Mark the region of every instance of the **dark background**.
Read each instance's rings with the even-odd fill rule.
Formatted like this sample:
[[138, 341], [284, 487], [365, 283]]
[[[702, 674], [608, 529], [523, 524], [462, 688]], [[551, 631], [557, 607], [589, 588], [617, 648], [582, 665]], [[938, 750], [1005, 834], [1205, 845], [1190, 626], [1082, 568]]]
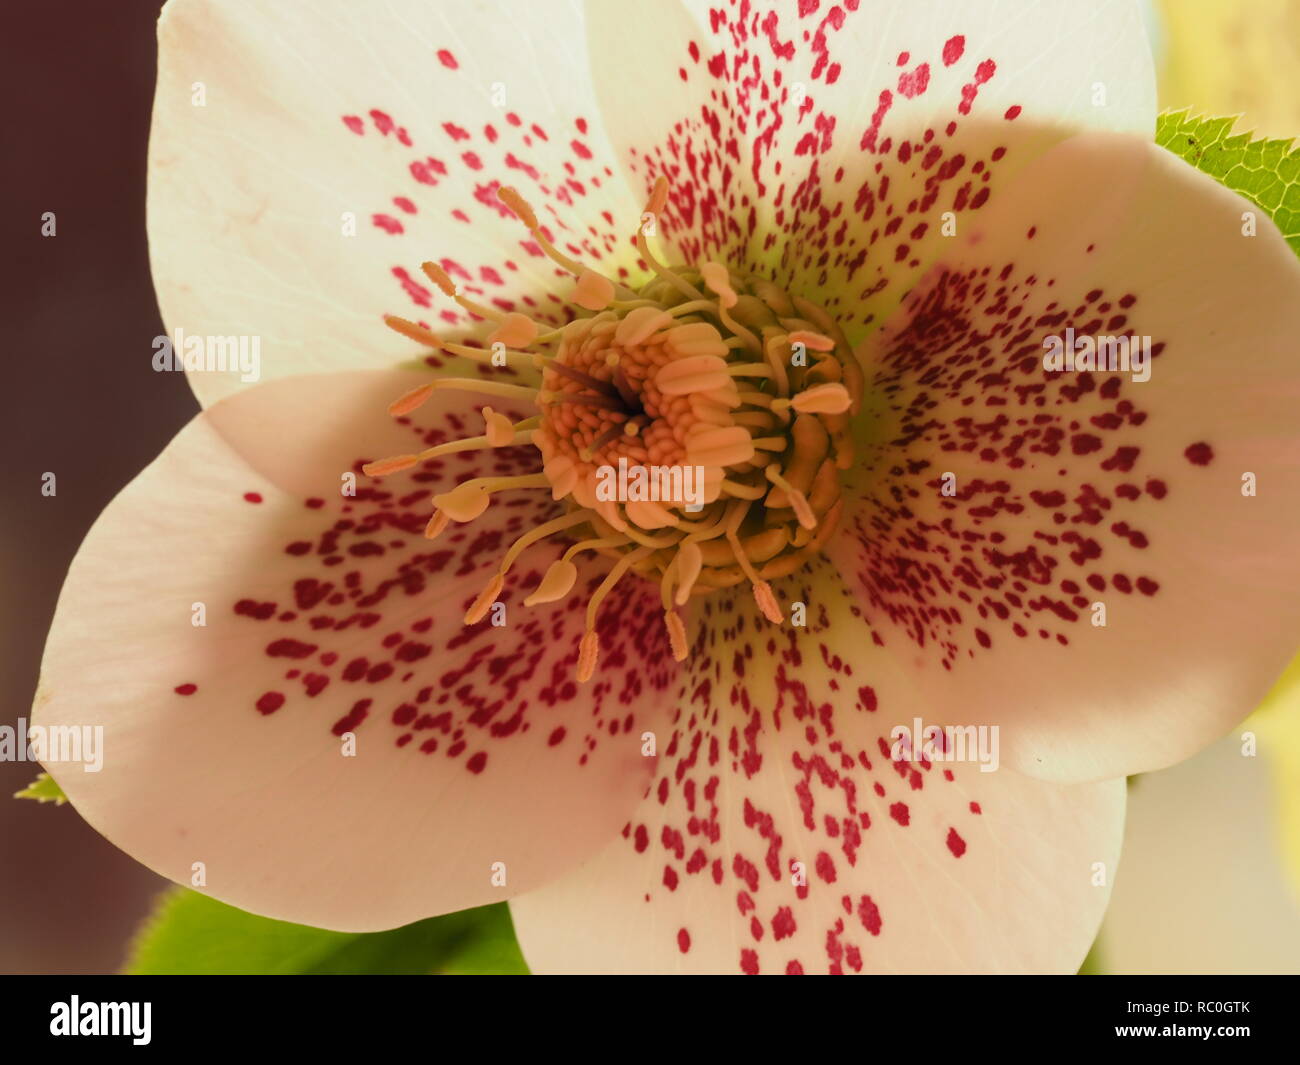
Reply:
[[[66, 569], [87, 529], [114, 494], [154, 457], [198, 408], [181, 375], [153, 373], [151, 339], [163, 331], [151, 284], [145, 228], [145, 161], [155, 74], [155, 23], [162, 0], [24, 0], [6, 4], [0, 35], [0, 100], [5, 101], [0, 129], [0, 296], [6, 377], [0, 439], [10, 462], [0, 500], [0, 676], [4, 682], [3, 726], [28, 716], [45, 635]], [[68, 973], [112, 971], [120, 967], [125, 943], [164, 883], [87, 827], [73, 809], [8, 798], [35, 778], [39, 765], [0, 761], [0, 972]], [[48, 471], [57, 475], [57, 496], [41, 496], [41, 476]], [[57, 235], [43, 238], [41, 215], [55, 213]]]

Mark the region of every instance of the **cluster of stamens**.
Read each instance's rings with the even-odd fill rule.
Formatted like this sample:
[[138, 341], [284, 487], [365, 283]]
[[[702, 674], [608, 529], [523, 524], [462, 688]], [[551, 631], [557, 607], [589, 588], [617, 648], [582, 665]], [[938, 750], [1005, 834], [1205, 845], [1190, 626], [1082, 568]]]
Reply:
[[[485, 348], [447, 342], [415, 323], [389, 315], [388, 326], [429, 348], [516, 371], [512, 383], [442, 376], [404, 395], [388, 407], [393, 416], [408, 416], [439, 389], [458, 389], [530, 402], [540, 413], [517, 422], [484, 405], [484, 434], [366, 464], [365, 473], [384, 477], [452, 452], [532, 444], [541, 454], [542, 472], [530, 475], [474, 478], [432, 498], [435, 510], [424, 535], [434, 539], [452, 522], [469, 523], [485, 512], [495, 492], [547, 488], [564, 512], [520, 536], [505, 552], [494, 575], [464, 616], [467, 625], [480, 622], [499, 596], [507, 573], [529, 546], [559, 533], [573, 541], [523, 602], [529, 606], [565, 598], [579, 577], [575, 557], [588, 550], [614, 558], [614, 564], [588, 602], [577, 671], [580, 682], [590, 679], [600, 652], [596, 624], [600, 604], [629, 570], [659, 583], [669, 646], [679, 662], [689, 654], [686, 628], [678, 611], [692, 598], [748, 582], [760, 611], [775, 624], [784, 620], [770, 581], [793, 573], [818, 554], [841, 518], [840, 472], [853, 463], [850, 423], [861, 402], [862, 376], [843, 333], [823, 310], [762, 278], [737, 275], [718, 262], [670, 269], [651, 254], [643, 225], [635, 242], [654, 276], [637, 291], [609, 279], [566, 256], [547, 239], [532, 210], [514, 189], [502, 187], [497, 193], [548, 256], [577, 280], [570, 300], [579, 315], [562, 328], [546, 331], [522, 313], [497, 310], [464, 297], [437, 263], [423, 263], [425, 276], [470, 314], [496, 323]], [[627, 468], [702, 472], [692, 497], [611, 498], [601, 479], [621, 463]], [[658, 179], [645, 210], [656, 219], [667, 201], [668, 182]]]

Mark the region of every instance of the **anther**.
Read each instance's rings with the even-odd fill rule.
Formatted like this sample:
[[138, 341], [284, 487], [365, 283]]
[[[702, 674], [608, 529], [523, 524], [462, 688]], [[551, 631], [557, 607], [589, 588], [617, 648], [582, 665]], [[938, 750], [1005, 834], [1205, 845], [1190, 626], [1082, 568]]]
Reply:
[[761, 580], [753, 583], [753, 595], [760, 610], [768, 620], [775, 624], [781, 624], [784, 618], [769, 583]]
[[364, 464], [362, 470], [367, 476], [378, 477], [386, 476], [409, 468], [417, 464], [419, 460], [417, 455], [408, 454], [391, 457]]
[[593, 674], [599, 655], [599, 640], [596, 632], [593, 628], [585, 633], [580, 644], [577, 672], [577, 679], [579, 683], [584, 683], [590, 679]]
[[790, 406], [802, 413], [833, 414], [842, 414], [849, 410], [851, 399], [849, 392], [843, 385], [836, 383], [824, 383], [808, 388], [797, 394], [789, 401]]
[[445, 512], [438, 510], [432, 516], [426, 525], [424, 533], [424, 538], [431, 540], [436, 539], [446, 528], [449, 524], [451, 519]]
[[438, 350], [443, 349], [443, 344], [437, 336], [423, 326], [396, 315], [386, 315], [383, 320], [389, 328], [413, 341]]
[[433, 496], [433, 503], [439, 510], [452, 520], [461, 523], [472, 521], [484, 513], [491, 501], [491, 493], [475, 486], [461, 485], [451, 491]]
[[674, 610], [664, 610], [664, 620], [673, 657], [676, 661], [684, 661], [688, 656], [689, 648], [684, 625], [679, 615]]
[[497, 598], [503, 588], [504, 578], [502, 574], [498, 573], [492, 578], [466, 613], [464, 619], [464, 625], [472, 625], [481, 621]]
[[615, 297], [615, 288], [613, 283], [606, 278], [588, 269], [581, 272], [569, 301], [588, 310], [599, 311], [608, 307]]
[[515, 433], [514, 426], [506, 416], [494, 411], [491, 407], [483, 406], [482, 411], [486, 426], [486, 437], [492, 447], [502, 447], [512, 445], [515, 441]]
[[457, 295], [457, 289], [447, 273], [437, 264], [431, 261], [427, 261], [421, 264], [421, 268], [428, 279], [446, 295], [454, 299]]
[[797, 330], [788, 334], [790, 344], [802, 343], [808, 350], [828, 352], [833, 351], [835, 347], [835, 341], [831, 338], [819, 333], [803, 330]]
[[562, 599], [569, 593], [577, 579], [578, 573], [576, 566], [566, 559], [559, 559], [552, 563], [536, 589], [524, 599], [524, 605], [529, 607]]
[[527, 348], [535, 342], [539, 331], [537, 324], [526, 316], [518, 312], [509, 312], [502, 320], [500, 324], [487, 338], [488, 344], [502, 343], [508, 348]]
[[434, 388], [432, 384], [425, 384], [409, 391], [388, 406], [388, 413], [395, 417], [402, 417], [421, 407], [433, 394]]

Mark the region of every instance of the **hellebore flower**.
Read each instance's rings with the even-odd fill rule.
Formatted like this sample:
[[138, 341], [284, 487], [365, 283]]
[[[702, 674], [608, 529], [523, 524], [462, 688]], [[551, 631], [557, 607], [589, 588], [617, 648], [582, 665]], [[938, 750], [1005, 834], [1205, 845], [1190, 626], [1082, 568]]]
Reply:
[[[156, 283], [167, 328], [199, 340], [188, 376], [205, 409], [108, 508], [74, 560], [49, 638], [35, 716], [40, 725], [103, 723], [103, 771], [58, 774], [70, 801], [107, 837], [159, 873], [257, 913], [335, 929], [371, 930], [505, 898], [534, 971], [728, 972], [1073, 971], [1097, 931], [1119, 854], [1127, 775], [1172, 764], [1219, 737], [1253, 708], [1300, 642], [1297, 569], [1300, 266], [1268, 218], [1150, 142], [1155, 116], [1151, 61], [1135, 4], [881, 2], [468, 4], [175, 0], [162, 15], [148, 218]], [[704, 509], [599, 498], [596, 467], [621, 459], [704, 467]], [[262, 382], [205, 360], [225, 337], [259, 339]], [[996, 758], [957, 760], [962, 725], [997, 741]]]

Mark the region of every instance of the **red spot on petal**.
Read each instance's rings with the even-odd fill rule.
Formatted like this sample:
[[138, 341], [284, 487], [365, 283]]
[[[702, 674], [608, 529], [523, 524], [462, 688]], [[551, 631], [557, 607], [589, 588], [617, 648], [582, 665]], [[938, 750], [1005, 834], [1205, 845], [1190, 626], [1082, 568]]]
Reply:
[[268, 691], [259, 698], [256, 704], [257, 710], [264, 715], [269, 715], [279, 709], [285, 703], [285, 697], [282, 693], [273, 691]]
[[960, 858], [966, 851], [967, 845], [963, 838], [954, 829], [950, 827], [946, 841], [949, 850], [955, 857]]

